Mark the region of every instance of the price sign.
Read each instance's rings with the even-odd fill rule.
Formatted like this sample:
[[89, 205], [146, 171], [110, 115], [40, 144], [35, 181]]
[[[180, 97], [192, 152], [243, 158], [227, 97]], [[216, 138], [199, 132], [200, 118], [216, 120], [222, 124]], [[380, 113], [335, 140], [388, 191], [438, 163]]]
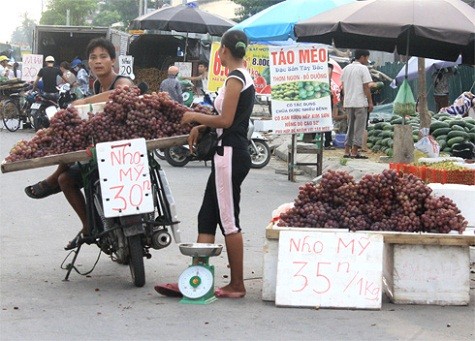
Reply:
[[42, 68], [43, 64], [43, 55], [32, 54], [28, 54], [23, 56], [22, 73], [22, 80], [28, 82], [34, 81], [35, 80], [40, 69]]
[[382, 276], [383, 236], [373, 234], [341, 232], [332, 232], [280, 231], [276, 288], [276, 305], [281, 306], [357, 308], [370, 309], [380, 309], [382, 297]]
[[141, 138], [140, 139], [126, 140], [110, 142], [98, 143], [96, 148], [104, 212], [105, 217], [114, 217], [131, 215], [152, 212], [154, 208], [151, 183], [148, 164], [148, 159], [145, 139]]
[[135, 74], [134, 76], [133, 69], [134, 57], [129, 55], [123, 55], [119, 56], [119, 74], [125, 76], [130, 77], [132, 80], [135, 79]]
[[175, 62], [174, 64], [179, 70], [179, 76], [186, 77], [188, 77], [192, 76], [192, 63], [188, 62]]

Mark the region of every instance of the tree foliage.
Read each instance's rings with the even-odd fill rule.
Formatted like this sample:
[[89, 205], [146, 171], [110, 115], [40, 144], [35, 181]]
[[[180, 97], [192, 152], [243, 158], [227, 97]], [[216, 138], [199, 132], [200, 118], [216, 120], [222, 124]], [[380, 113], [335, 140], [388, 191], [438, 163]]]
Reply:
[[11, 42], [14, 44], [23, 46], [27, 45], [31, 45], [33, 37], [33, 32], [35, 24], [34, 20], [29, 18], [27, 13], [22, 14], [22, 22], [21, 26], [17, 27], [12, 34], [11, 38]]
[[102, 26], [109, 26], [115, 23], [120, 22], [124, 23], [124, 27], [127, 27], [129, 22], [134, 19], [139, 15], [139, 0], [106, 0], [102, 2], [99, 8], [98, 13], [92, 21], [93, 25]]
[[267, 8], [281, 2], [285, 0], [233, 0], [233, 2], [243, 7], [237, 12], [238, 18], [236, 18], [236, 21], [241, 21]]
[[40, 24], [53, 25], [67, 25], [67, 14], [69, 9], [69, 25], [74, 26], [78, 26], [87, 25], [90, 18], [95, 12], [99, 5], [97, 0], [83, 0], [79, 1], [75, 0], [50, 0], [47, 4], [47, 10], [41, 15]]

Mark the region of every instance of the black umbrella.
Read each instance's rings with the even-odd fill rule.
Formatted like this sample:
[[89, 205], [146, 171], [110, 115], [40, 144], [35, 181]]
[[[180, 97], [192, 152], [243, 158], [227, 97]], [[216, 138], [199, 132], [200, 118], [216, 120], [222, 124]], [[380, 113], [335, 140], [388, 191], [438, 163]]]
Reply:
[[234, 21], [215, 15], [191, 6], [182, 5], [171, 7], [166, 7], [141, 16], [132, 21], [130, 28], [137, 30], [155, 30], [172, 31], [191, 33], [207, 33], [214, 36], [221, 36], [230, 28], [236, 24]]
[[295, 33], [298, 41], [329, 43], [334, 42], [337, 47], [357, 48], [393, 52], [396, 48], [398, 53], [443, 60], [455, 61], [461, 53], [463, 64], [474, 64], [475, 40], [475, 9], [460, 0], [366, 0], [344, 5], [299, 22], [295, 25]]

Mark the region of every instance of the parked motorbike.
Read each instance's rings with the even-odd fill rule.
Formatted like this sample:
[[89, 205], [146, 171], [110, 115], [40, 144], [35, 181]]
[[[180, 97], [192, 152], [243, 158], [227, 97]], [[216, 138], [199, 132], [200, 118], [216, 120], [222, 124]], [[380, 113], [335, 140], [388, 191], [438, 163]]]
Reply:
[[[159, 250], [170, 245], [173, 236], [176, 243], [180, 242], [179, 222], [177, 221], [174, 201], [169, 184], [164, 172], [149, 152], [140, 152], [148, 161], [148, 168], [150, 176], [150, 186], [153, 202], [153, 211], [149, 213], [130, 213], [124, 212], [117, 216], [107, 217], [106, 202], [110, 202], [108, 196], [110, 192], [105, 191], [104, 184], [101, 184], [101, 178], [110, 176], [114, 180], [112, 168], [101, 157], [102, 166], [93, 158], [88, 162], [82, 164], [82, 172], [85, 185], [84, 189], [88, 219], [88, 223], [91, 229], [90, 236], [85, 243], [97, 245], [101, 251], [110, 256], [113, 261], [129, 266], [134, 285], [141, 288], [145, 283], [145, 275], [144, 258], [151, 259], [150, 249]], [[82, 243], [65, 258], [61, 267], [68, 271], [64, 280], [68, 280], [70, 274], [73, 269], [80, 274], [86, 275], [93, 271], [95, 266], [89, 272], [81, 273], [74, 265], [81, 248]], [[126, 198], [122, 197], [122, 190], [116, 193], [114, 200], [118, 199], [124, 210], [131, 205], [132, 201], [127, 205], [128, 200], [138, 199], [137, 193], [142, 193], [136, 190], [140, 185], [134, 185], [134, 195]], [[136, 155], [133, 140], [127, 140], [127, 148], [127, 155]], [[116, 152], [118, 159], [122, 154]], [[118, 141], [117, 145], [125, 141]], [[139, 205], [137, 204], [137, 211], [139, 212]]]
[[49, 121], [59, 109], [63, 109], [67, 107], [70, 103], [76, 99], [76, 95], [71, 92], [71, 86], [67, 83], [66, 83], [58, 87], [58, 94], [54, 93], [53, 94], [47, 93], [37, 93], [35, 97], [35, 102], [31, 105], [30, 109], [30, 113], [33, 118], [34, 122], [35, 130], [38, 131], [40, 129], [49, 127]]
[[[213, 104], [214, 98], [218, 95], [215, 93], [207, 93], [203, 91], [203, 94], [200, 96], [194, 96], [192, 88], [187, 88], [188, 93], [185, 96], [185, 92], [183, 92], [183, 96], [185, 105], [192, 107], [195, 105], [208, 106], [213, 108]], [[165, 149], [156, 149], [153, 153], [155, 157], [161, 160], [166, 160], [165, 153]], [[182, 89], [185, 89], [184, 86], [190, 86], [182, 84]], [[190, 97], [192, 102], [187, 105], [186, 103], [190, 101]], [[189, 82], [191, 85], [191, 81], [186, 81]], [[188, 83], [183, 83], [186, 84]], [[191, 160], [194, 161], [196, 160]]]
[[[265, 137], [259, 132], [254, 131], [254, 124], [250, 121], [247, 135], [249, 144], [248, 145], [249, 151], [251, 155], [251, 168], [263, 168], [269, 163], [271, 156], [270, 148]], [[174, 146], [163, 150], [163, 156], [169, 164], [175, 167], [182, 167], [191, 161], [202, 161], [189, 151], [189, 145], [183, 145], [181, 146]], [[154, 151], [155, 155], [159, 157], [158, 155], [162, 151]]]

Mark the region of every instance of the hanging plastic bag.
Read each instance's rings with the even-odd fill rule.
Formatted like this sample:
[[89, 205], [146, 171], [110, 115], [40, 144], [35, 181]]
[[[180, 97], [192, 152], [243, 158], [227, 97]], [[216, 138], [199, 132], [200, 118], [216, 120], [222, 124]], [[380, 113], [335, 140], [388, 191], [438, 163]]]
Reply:
[[415, 149], [421, 153], [421, 157], [426, 157], [435, 158], [439, 156], [440, 148], [440, 146], [436, 140], [430, 135], [429, 134], [429, 128], [422, 128], [420, 130], [422, 137], [418, 142], [414, 144]]
[[404, 116], [414, 116], [416, 111], [416, 103], [411, 89], [407, 80], [404, 80], [401, 85], [399, 89], [393, 104], [393, 110], [396, 115]]

